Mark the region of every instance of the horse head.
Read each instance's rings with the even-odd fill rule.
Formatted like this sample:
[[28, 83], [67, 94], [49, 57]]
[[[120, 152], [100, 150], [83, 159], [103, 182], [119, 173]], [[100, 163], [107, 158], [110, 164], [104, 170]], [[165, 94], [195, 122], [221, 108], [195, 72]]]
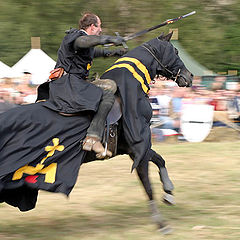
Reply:
[[192, 85], [193, 74], [187, 69], [178, 54], [178, 50], [171, 44], [170, 40], [172, 36], [173, 32], [170, 33], [166, 35], [163, 33], [158, 37], [151, 40], [147, 42], [142, 45], [153, 57], [156, 62], [157, 62], [155, 72], [156, 70], [156, 75], [161, 75], [168, 78], [173, 80], [177, 83], [179, 87], [191, 87]]

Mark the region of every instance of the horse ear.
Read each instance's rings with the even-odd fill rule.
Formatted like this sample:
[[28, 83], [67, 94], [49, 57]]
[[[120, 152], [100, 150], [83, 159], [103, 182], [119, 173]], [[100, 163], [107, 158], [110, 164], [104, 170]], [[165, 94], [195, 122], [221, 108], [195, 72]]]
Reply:
[[158, 38], [160, 40], [164, 40], [164, 32], [162, 32]]
[[170, 41], [171, 38], [173, 34], [173, 31], [168, 34], [164, 36], [164, 40], [166, 41]]

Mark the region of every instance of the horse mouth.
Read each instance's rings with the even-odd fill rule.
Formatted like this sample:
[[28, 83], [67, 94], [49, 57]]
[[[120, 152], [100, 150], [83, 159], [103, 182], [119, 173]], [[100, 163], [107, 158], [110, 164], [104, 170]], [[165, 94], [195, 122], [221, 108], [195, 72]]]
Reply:
[[182, 71], [179, 76], [176, 80], [176, 84], [177, 83], [179, 87], [190, 87], [192, 86], [193, 74], [191, 72], [187, 71]]

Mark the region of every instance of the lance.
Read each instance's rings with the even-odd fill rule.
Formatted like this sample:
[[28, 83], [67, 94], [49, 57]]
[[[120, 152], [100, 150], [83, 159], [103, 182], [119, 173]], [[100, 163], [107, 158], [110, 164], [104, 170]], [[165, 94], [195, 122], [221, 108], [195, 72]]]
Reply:
[[164, 26], [175, 22], [192, 15], [196, 13], [196, 11], [193, 11], [189, 13], [182, 16], [176, 17], [178, 18], [169, 19], [160, 24], [157, 25], [149, 28], [127, 36], [125, 37], [124, 38], [125, 41], [127, 41], [135, 38], [147, 33], [148, 32], [149, 32], [156, 29]]
[[[143, 30], [133, 34], [131, 34], [127, 36], [123, 37], [125, 41], [127, 41], [135, 38], [145, 34], [148, 32], [152, 31], [159, 28], [169, 24], [171, 24], [180, 20], [187, 17], [192, 15], [196, 13], [196, 11], [193, 11], [189, 13], [172, 19], [169, 19], [157, 25]], [[107, 44], [104, 46], [111, 46], [114, 44]], [[124, 48], [126, 45], [125, 43]]]

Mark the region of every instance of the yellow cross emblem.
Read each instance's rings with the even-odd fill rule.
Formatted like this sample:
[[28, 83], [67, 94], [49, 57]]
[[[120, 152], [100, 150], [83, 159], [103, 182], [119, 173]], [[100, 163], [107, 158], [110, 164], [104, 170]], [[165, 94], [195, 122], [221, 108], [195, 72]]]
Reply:
[[21, 179], [24, 173], [28, 174], [29, 175], [33, 175], [37, 173], [45, 174], [45, 182], [49, 183], [53, 183], [55, 182], [55, 178], [57, 167], [57, 163], [52, 163], [48, 166], [46, 168], [43, 164], [45, 160], [49, 157], [53, 156], [56, 150], [58, 151], [62, 151], [64, 150], [64, 146], [63, 145], [59, 145], [59, 138], [55, 138], [51, 141], [53, 142], [53, 146], [47, 146], [45, 147], [45, 151], [48, 152], [47, 156], [42, 159], [40, 163], [38, 163], [35, 167], [26, 165], [18, 169], [13, 175], [12, 180], [17, 180]]
[[59, 145], [59, 138], [55, 138], [51, 141], [53, 142], [53, 146], [47, 146], [45, 147], [45, 151], [48, 152], [47, 156], [41, 160], [41, 164], [44, 163], [45, 160], [49, 157], [53, 156], [53, 155], [57, 149], [57, 151], [62, 151], [64, 150], [64, 146], [63, 145]]

